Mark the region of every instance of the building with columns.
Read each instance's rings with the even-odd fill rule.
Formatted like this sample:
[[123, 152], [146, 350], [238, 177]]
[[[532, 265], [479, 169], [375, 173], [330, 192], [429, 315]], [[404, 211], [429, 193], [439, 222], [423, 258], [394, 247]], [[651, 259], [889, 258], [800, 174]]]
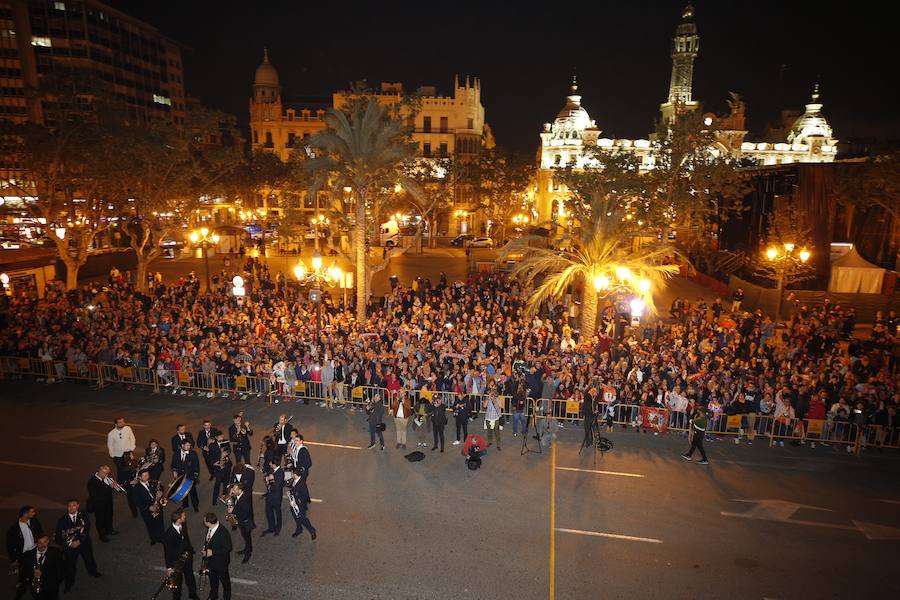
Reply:
[[[602, 136], [602, 129], [590, 116], [582, 104], [582, 96], [577, 94], [577, 83], [574, 79], [564, 105], [552, 123], [545, 123], [540, 134], [541, 143], [538, 155], [539, 165], [535, 198], [540, 220], [555, 219], [568, 192], [554, 175], [557, 169], [569, 167], [582, 168], [589, 166], [590, 160], [585, 154], [585, 149], [592, 146], [633, 153], [641, 159], [641, 170], [654, 169], [654, 134], [642, 139], [614, 139]], [[718, 143], [713, 151], [726, 153], [736, 158], [748, 159], [759, 165], [832, 162], [836, 156], [838, 140], [834, 138], [832, 129], [824, 117], [817, 83], [805, 112], [794, 121], [785, 139], [753, 141], [746, 140], [745, 107], [737, 94], [730, 94], [728, 115], [703, 114], [704, 123], [714, 131]], [[660, 120], [664, 125], [676, 117], [676, 109], [694, 111], [701, 110], [701, 103], [693, 98], [692, 89], [694, 62], [700, 51], [700, 38], [694, 18], [695, 10], [689, 3], [684, 9], [673, 38], [671, 55], [672, 67], [668, 97], [660, 106]]]

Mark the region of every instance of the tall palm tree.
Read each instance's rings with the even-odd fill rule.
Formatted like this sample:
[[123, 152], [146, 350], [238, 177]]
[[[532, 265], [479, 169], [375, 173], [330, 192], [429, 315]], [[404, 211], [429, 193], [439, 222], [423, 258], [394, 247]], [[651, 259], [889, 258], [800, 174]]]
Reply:
[[408, 128], [404, 122], [395, 117], [373, 97], [360, 97], [342, 110], [329, 109], [325, 117], [327, 129], [311, 137], [306, 144], [314, 156], [303, 162], [302, 170], [315, 181], [326, 181], [333, 190], [349, 186], [356, 202], [355, 220], [352, 233], [353, 250], [356, 274], [357, 320], [361, 327], [365, 323], [368, 283], [366, 240], [366, 206], [380, 189], [393, 186], [397, 178], [400, 164], [415, 153], [415, 145], [409, 143]]
[[601, 193], [595, 189], [584, 202], [574, 202], [569, 213], [569, 224], [552, 223], [555, 234], [548, 242], [541, 236], [526, 236], [508, 245], [504, 251], [505, 255], [522, 252], [522, 257], [512, 272], [512, 277], [519, 278], [526, 285], [537, 284], [526, 309], [533, 314], [546, 299], [561, 297], [570, 286], [583, 288], [580, 339], [588, 341], [594, 334], [599, 297], [620, 290], [626, 290], [643, 299], [649, 310], [653, 311], [652, 290], [661, 288], [667, 279], [679, 271], [677, 266], [663, 263], [666, 256], [677, 254], [674, 249], [651, 239], [640, 237], [642, 227], [634, 203], [622, 201], [623, 196], [615, 193]]

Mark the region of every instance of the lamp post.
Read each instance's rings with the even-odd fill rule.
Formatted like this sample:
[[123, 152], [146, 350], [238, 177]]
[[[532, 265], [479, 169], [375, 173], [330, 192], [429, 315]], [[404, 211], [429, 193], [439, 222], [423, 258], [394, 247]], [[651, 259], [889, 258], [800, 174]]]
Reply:
[[308, 269], [301, 259], [294, 268], [294, 274], [300, 284], [310, 286], [309, 300], [316, 305], [316, 338], [317, 344], [321, 334], [321, 294], [324, 287], [332, 287], [338, 284], [343, 278], [343, 271], [337, 267], [335, 262], [327, 269], [323, 268], [322, 256], [318, 250], [314, 250], [311, 262], [312, 269]]
[[768, 260], [776, 264], [777, 272], [777, 296], [775, 322], [775, 328], [778, 328], [781, 317], [781, 312], [783, 300], [783, 293], [785, 282], [785, 277], [788, 264], [791, 259], [799, 259], [801, 263], [806, 263], [812, 254], [807, 250], [803, 249], [794, 254], [796, 247], [794, 243], [789, 242], [784, 244], [781, 249], [775, 246], [768, 248], [765, 254]]
[[604, 298], [615, 293], [628, 293], [636, 295], [629, 304], [632, 327], [638, 325], [647, 305], [645, 298], [650, 296], [652, 285], [651, 281], [645, 277], [637, 276], [627, 267], [619, 265], [612, 265], [605, 269], [596, 271], [593, 277], [593, 285], [597, 298]]
[[189, 238], [193, 245], [200, 248], [204, 259], [205, 275], [206, 291], [209, 292], [211, 287], [210, 279], [208, 255], [208, 248], [215, 246], [219, 243], [219, 235], [215, 233], [211, 233], [207, 227], [202, 228], [192, 231]]

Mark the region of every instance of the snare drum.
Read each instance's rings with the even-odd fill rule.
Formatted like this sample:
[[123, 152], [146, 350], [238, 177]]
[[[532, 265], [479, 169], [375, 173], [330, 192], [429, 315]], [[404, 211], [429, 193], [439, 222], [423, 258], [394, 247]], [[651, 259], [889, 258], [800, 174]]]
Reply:
[[173, 502], [180, 502], [186, 498], [194, 483], [194, 480], [188, 478], [184, 475], [179, 475], [170, 486], [166, 494], [166, 497]]

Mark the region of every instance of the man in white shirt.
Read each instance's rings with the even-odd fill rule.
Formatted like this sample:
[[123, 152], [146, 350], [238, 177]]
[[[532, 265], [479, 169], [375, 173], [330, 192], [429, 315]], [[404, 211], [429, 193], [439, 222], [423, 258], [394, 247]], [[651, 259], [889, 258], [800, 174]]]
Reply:
[[115, 420], [115, 427], [108, 433], [107, 440], [107, 444], [110, 457], [112, 458], [117, 469], [117, 477], [123, 466], [123, 461], [122, 457], [125, 452], [134, 451], [136, 447], [135, 437], [131, 428], [126, 424], [124, 417], [120, 417]]

